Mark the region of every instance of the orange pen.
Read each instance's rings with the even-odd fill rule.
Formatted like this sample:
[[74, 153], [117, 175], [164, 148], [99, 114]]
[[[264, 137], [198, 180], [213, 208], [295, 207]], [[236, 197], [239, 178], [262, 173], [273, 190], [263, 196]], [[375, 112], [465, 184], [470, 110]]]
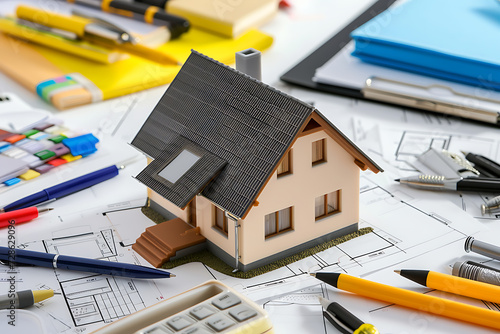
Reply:
[[430, 288], [453, 293], [460, 295], [492, 302], [496, 303], [500, 303], [500, 286], [490, 284], [476, 281], [465, 278], [454, 276], [432, 271], [424, 270], [404, 270], [396, 270], [394, 271], [402, 276], [422, 285]]
[[500, 329], [500, 312], [495, 311], [453, 301], [391, 286], [359, 278], [345, 274], [335, 273], [316, 273], [311, 275], [322, 281], [339, 289], [386, 302], [415, 309], [426, 312], [476, 324], [497, 329]]
[[22, 209], [15, 210], [3, 213], [0, 213], [0, 228], [7, 227], [10, 225], [14, 225], [24, 223], [32, 220], [38, 217], [40, 213], [44, 213], [52, 210], [52, 208], [42, 209], [40, 210], [36, 207], [30, 207]]

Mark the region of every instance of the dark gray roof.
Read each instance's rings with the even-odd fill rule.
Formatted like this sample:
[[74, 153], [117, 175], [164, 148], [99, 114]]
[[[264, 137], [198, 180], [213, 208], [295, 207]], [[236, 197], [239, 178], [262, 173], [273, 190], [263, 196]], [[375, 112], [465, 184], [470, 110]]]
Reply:
[[179, 149], [172, 149], [181, 138], [190, 142], [193, 146], [210, 153], [210, 157], [220, 159], [218, 167], [225, 163], [219, 174], [212, 170], [214, 178], [200, 191], [203, 195], [219, 206], [238, 217], [243, 217], [254, 202], [260, 190], [310, 114], [314, 111], [313, 107], [281, 92], [210, 58], [193, 51], [161, 99], [132, 142], [133, 145], [154, 159], [161, 159], [154, 167], [146, 168], [138, 177], [144, 180], [148, 179], [145, 184], [161, 194], [175, 193], [179, 200], [172, 203], [183, 203], [193, 197], [193, 190], [206, 179], [201, 178], [188, 190], [182, 185], [187, 179], [178, 179], [175, 192], [172, 185], [167, 183], [152, 182], [154, 173], [158, 172], [158, 166], [173, 159], [179, 153]]

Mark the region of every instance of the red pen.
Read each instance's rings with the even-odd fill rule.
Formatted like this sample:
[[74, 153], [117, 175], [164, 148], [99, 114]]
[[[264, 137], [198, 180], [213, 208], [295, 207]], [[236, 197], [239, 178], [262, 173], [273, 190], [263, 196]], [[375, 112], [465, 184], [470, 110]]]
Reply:
[[32, 220], [38, 217], [40, 213], [48, 212], [53, 208], [42, 209], [40, 210], [36, 207], [22, 208], [24, 209], [15, 210], [4, 213], [0, 213], [0, 228], [6, 227], [12, 225], [24, 223]]

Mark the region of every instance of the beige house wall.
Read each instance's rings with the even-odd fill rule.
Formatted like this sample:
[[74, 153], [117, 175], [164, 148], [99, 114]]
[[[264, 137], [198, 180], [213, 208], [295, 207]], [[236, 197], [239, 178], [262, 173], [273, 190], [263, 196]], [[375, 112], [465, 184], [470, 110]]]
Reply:
[[[354, 158], [343, 149], [322, 130], [309, 135], [298, 138], [292, 149], [292, 174], [278, 178], [276, 172], [258, 198], [259, 206], [253, 208], [241, 224], [240, 243], [240, 263], [248, 264], [329, 233], [357, 222], [359, 218], [359, 168], [354, 163]], [[266, 239], [264, 217], [268, 214], [285, 208], [293, 206], [293, 231], [285, 232]], [[315, 221], [315, 198], [337, 190], [341, 188], [341, 212]], [[312, 142], [326, 138], [327, 162], [312, 166]]]

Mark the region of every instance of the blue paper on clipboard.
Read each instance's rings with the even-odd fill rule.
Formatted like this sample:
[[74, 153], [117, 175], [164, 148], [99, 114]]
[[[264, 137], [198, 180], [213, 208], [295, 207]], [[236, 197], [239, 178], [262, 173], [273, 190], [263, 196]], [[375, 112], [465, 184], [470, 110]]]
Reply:
[[496, 0], [409, 0], [379, 15], [351, 33], [356, 45], [353, 55], [367, 62], [476, 86], [500, 90], [500, 45], [497, 41], [497, 36], [500, 36], [500, 3]]

